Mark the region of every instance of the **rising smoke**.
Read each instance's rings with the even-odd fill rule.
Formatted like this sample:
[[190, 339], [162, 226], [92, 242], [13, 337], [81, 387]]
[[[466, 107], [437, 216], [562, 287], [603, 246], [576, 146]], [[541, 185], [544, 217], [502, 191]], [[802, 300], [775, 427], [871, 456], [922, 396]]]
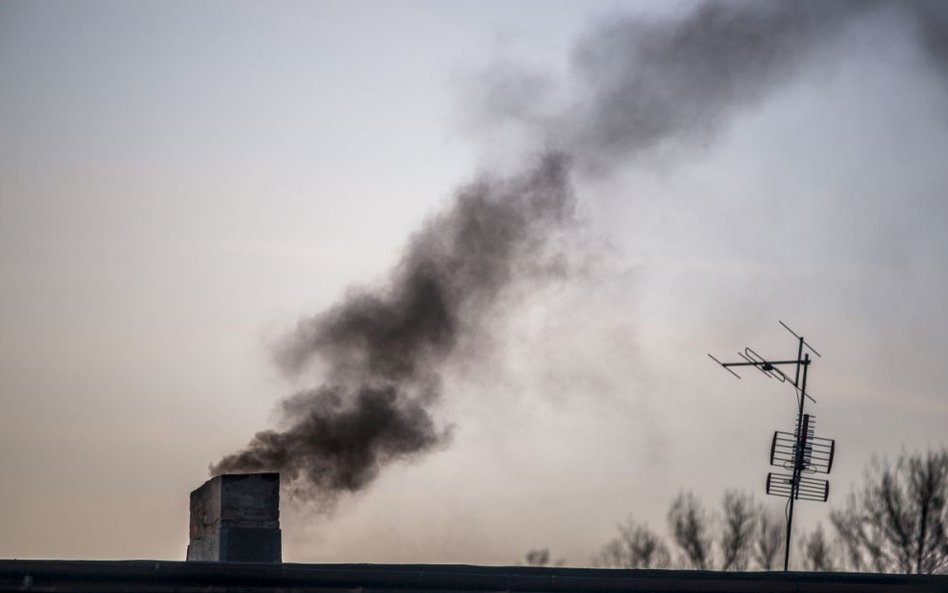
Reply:
[[315, 358], [322, 366], [323, 385], [287, 398], [280, 407], [289, 429], [258, 433], [245, 451], [226, 457], [211, 469], [213, 473], [279, 470], [298, 493], [315, 488], [324, 504], [340, 492], [360, 490], [374, 479], [381, 467], [392, 461], [414, 457], [446, 442], [451, 431], [437, 428], [429, 409], [441, 396], [440, 368], [464, 336], [483, 322], [497, 296], [512, 279], [532, 275], [550, 229], [569, 225], [573, 218], [573, 198], [568, 178], [568, 161], [563, 154], [545, 154], [531, 169], [511, 180], [483, 179], [460, 190], [451, 209], [429, 221], [412, 239], [385, 292], [359, 292], [323, 313], [302, 321], [277, 354], [283, 370], [294, 375], [310, 368]]
[[[575, 54], [575, 76], [580, 93], [567, 110], [534, 126], [535, 147], [520, 172], [504, 178], [488, 174], [459, 190], [447, 210], [427, 222], [411, 240], [384, 290], [353, 292], [327, 311], [303, 320], [277, 353], [282, 369], [292, 376], [316, 369], [320, 385], [285, 399], [279, 406], [284, 429], [259, 432], [244, 450], [226, 457], [211, 468], [212, 473], [278, 471], [292, 489], [326, 503], [341, 493], [362, 490], [391, 462], [417, 457], [447, 443], [451, 429], [438, 426], [431, 409], [442, 396], [441, 372], [466, 336], [489, 320], [495, 303], [514, 278], [526, 281], [552, 248], [546, 237], [575, 224], [571, 175], [603, 175], [669, 143], [709, 142], [738, 113], [763, 102], [769, 94], [788, 82], [816, 56], [827, 56], [844, 27], [858, 16], [883, 9], [914, 20], [921, 45], [943, 74], [948, 64], [948, 5], [932, 2], [897, 2], [801, 0], [799, 1], [705, 2], [682, 18], [658, 20], [618, 18], [585, 36]], [[496, 93], [522, 92], [528, 86], [508, 85]], [[518, 97], [502, 104], [524, 105], [530, 100]]]

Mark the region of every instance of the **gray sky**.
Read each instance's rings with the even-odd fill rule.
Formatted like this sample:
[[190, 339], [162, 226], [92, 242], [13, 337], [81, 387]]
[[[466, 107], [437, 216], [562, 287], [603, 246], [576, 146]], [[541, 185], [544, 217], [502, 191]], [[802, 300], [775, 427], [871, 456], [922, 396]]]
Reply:
[[[685, 14], [693, 3], [475, 2], [343, 2], [62, 3], [0, 2], [0, 438], [0, 557], [182, 559], [187, 541], [187, 494], [207, 478], [208, 466], [272, 425], [275, 402], [303, 386], [282, 376], [272, 363], [272, 347], [303, 318], [330, 307], [354, 287], [383, 284], [409, 238], [478, 172], [515, 170], [539, 127], [552, 138], [578, 130], [548, 115], [584, 93], [573, 47], [625, 14]], [[549, 546], [572, 564], [584, 564], [629, 513], [662, 529], [668, 501], [683, 488], [716, 505], [725, 487], [749, 490], [777, 510], [783, 501], [762, 496], [771, 431], [792, 428], [793, 393], [753, 373], [739, 383], [707, 359], [706, 351], [725, 357], [748, 344], [765, 355], [792, 356], [794, 343], [777, 319], [805, 334], [824, 356], [811, 369], [818, 434], [839, 440], [831, 503], [840, 501], [873, 455], [946, 445], [948, 402], [939, 370], [948, 356], [948, 240], [944, 231], [948, 177], [948, 87], [917, 41], [913, 22], [888, 9], [849, 21], [762, 95], [687, 142], [668, 142], [597, 174], [581, 169], [574, 178], [581, 227], [562, 239], [571, 273], [510, 287], [473, 347], [456, 354], [444, 372], [445, 394], [432, 413], [441, 426], [453, 425], [451, 444], [414, 462], [390, 465], [366, 491], [344, 499], [328, 518], [305, 505], [283, 504], [284, 557], [292, 561], [514, 562], [530, 547]], [[527, 103], [496, 101], [497, 72], [531, 72]], [[803, 504], [804, 526], [823, 517], [829, 505]]]

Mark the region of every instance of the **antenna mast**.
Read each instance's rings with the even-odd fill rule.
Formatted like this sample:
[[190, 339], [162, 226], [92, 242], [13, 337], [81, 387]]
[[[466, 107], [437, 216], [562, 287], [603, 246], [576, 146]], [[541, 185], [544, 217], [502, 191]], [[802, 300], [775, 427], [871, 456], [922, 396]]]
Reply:
[[[830, 474], [835, 452], [835, 441], [814, 436], [815, 417], [805, 412], [806, 399], [817, 402], [807, 391], [808, 370], [811, 363], [810, 353], [822, 357], [817, 351], [783, 322], [778, 322], [797, 339], [797, 359], [789, 360], [770, 360], [763, 357], [749, 347], [738, 353], [742, 360], [738, 362], [722, 362], [710, 354], [708, 356], [737, 378], [742, 379], [732, 367], [755, 367], [769, 378], [792, 385], [797, 397], [797, 418], [794, 433], [775, 431], [771, 445], [770, 464], [785, 470], [790, 474], [769, 472], [766, 483], [766, 494], [788, 498], [784, 567], [784, 571], [788, 571], [794, 503], [797, 499], [824, 502], [828, 499], [829, 485], [827, 480], [811, 477], [815, 473]], [[792, 380], [780, 367], [794, 367]]]

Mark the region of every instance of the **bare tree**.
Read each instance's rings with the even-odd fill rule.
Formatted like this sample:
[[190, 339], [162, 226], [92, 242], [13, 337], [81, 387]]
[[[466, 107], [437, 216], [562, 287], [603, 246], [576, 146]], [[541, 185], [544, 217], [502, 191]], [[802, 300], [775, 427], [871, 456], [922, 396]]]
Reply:
[[620, 538], [614, 538], [604, 545], [593, 558], [591, 563], [594, 567], [609, 568], [629, 568], [634, 567], [631, 563], [624, 545]]
[[680, 493], [673, 502], [668, 513], [668, 521], [674, 541], [681, 551], [687, 565], [697, 569], [708, 569], [712, 567], [713, 561], [713, 537], [710, 518], [693, 493]]
[[550, 562], [550, 550], [546, 547], [541, 549], [531, 549], [526, 552], [524, 559], [524, 563], [529, 566], [547, 566]]
[[785, 529], [783, 518], [778, 515], [767, 511], [761, 506], [757, 510], [757, 520], [754, 532], [753, 553], [753, 558], [757, 566], [764, 570], [773, 570], [777, 568], [778, 556], [783, 548]]
[[948, 571], [948, 449], [924, 453], [903, 454], [893, 463], [886, 460], [876, 460], [867, 473], [863, 489], [850, 495], [844, 508], [831, 513], [832, 522], [845, 546], [848, 560], [854, 569], [906, 573], [935, 573]]
[[648, 568], [669, 567], [671, 563], [671, 557], [667, 546], [658, 534], [653, 532], [647, 525], [638, 524], [630, 517], [626, 522], [617, 526], [619, 535], [604, 546], [594, 560], [594, 564], [598, 566], [621, 568]]
[[538, 548], [528, 550], [524, 557], [523, 564], [530, 566], [564, 566], [566, 563], [566, 559], [561, 558], [554, 561], [552, 558], [549, 548]]
[[818, 524], [816, 529], [812, 532], [803, 536], [800, 541], [800, 549], [804, 570], [813, 571], [827, 572], [835, 570], [836, 566], [834, 559], [834, 552], [827, 540], [823, 529], [822, 524]]
[[757, 509], [752, 495], [731, 490], [725, 492], [722, 504], [723, 516], [723, 523], [719, 543], [721, 558], [721, 570], [746, 570], [750, 559], [753, 543], [754, 529], [757, 522]]

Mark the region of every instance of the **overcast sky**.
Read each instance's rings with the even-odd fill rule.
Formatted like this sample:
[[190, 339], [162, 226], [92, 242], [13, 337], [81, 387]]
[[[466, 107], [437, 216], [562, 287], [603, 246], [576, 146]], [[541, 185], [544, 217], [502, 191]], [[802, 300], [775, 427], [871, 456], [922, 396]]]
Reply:
[[[509, 175], [535, 147], [537, 117], [549, 143], [559, 144], [556, 110], [583, 95], [583, 48], [616, 21], [684, 18], [696, 4], [688, 2], [476, 2], [0, 2], [0, 495], [0, 558], [183, 558], [187, 541], [188, 493], [208, 478], [208, 465], [244, 446], [256, 432], [273, 426], [275, 403], [301, 387], [273, 365], [273, 347], [298, 324], [362, 287], [384, 285], [413, 233], [451, 204], [455, 189], [482, 174]], [[329, 516], [307, 503], [282, 505], [285, 561], [513, 563], [530, 548], [547, 547], [571, 564], [584, 565], [629, 514], [662, 530], [668, 502], [681, 490], [692, 490], [713, 506], [728, 487], [751, 492], [776, 511], [784, 502], [762, 494], [772, 431], [791, 430], [795, 411], [792, 390], [753, 372], [738, 381], [708, 360], [706, 352], [730, 359], [746, 345], [767, 356], [792, 358], [796, 342], [776, 322], [785, 321], [821, 352], [809, 375], [819, 436], [838, 439], [830, 505], [800, 504], [801, 525], [811, 527], [855, 485], [871, 457], [946, 445], [948, 402], [942, 370], [948, 357], [948, 79], [919, 43], [915, 21], [885, 8], [849, 20], [780, 77], [712, 128], [599, 168], [579, 148], [573, 178], [579, 223], [558, 240], [568, 271], [515, 285], [502, 295], [471, 350], [457, 351], [443, 369], [444, 395], [431, 412], [440, 427], [452, 426], [450, 443], [409, 463], [390, 464], [365, 491], [343, 498]], [[497, 96], [508, 76], [530, 87]]]

